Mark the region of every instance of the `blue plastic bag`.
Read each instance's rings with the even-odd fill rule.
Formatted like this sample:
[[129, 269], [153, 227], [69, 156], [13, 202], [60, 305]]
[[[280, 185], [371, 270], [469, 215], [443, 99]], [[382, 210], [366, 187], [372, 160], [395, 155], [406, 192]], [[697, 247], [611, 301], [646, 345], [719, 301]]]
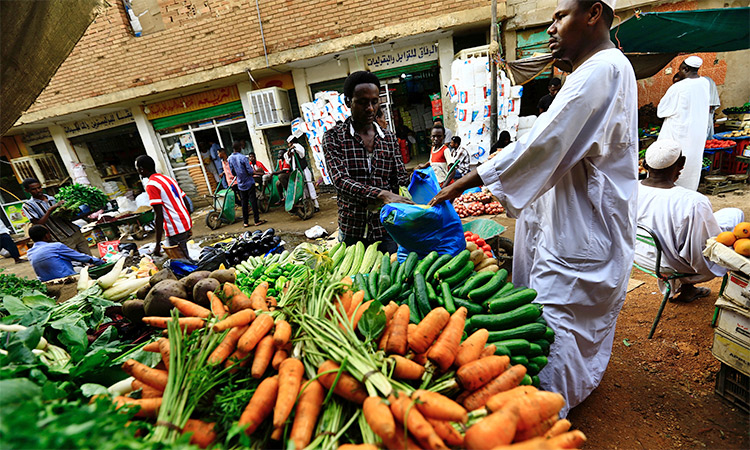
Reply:
[[416, 205], [412, 205], [400, 203], [392, 203], [384, 205], [380, 213], [380, 219], [386, 230], [399, 245], [398, 257], [400, 262], [411, 252], [415, 252], [422, 258], [432, 251], [436, 251], [440, 254], [456, 255], [466, 247], [461, 221], [450, 202], [444, 202], [428, 209], [417, 205], [425, 205], [439, 192], [439, 185], [432, 168], [415, 170], [410, 183], [409, 190]]

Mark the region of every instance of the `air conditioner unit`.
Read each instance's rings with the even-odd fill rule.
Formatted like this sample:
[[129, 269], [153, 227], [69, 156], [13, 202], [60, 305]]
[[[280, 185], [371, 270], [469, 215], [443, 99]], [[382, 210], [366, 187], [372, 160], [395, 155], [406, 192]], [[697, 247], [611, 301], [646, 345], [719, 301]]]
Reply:
[[276, 87], [262, 89], [248, 92], [254, 123], [256, 129], [262, 129], [287, 125], [291, 124], [292, 116], [288, 90]]

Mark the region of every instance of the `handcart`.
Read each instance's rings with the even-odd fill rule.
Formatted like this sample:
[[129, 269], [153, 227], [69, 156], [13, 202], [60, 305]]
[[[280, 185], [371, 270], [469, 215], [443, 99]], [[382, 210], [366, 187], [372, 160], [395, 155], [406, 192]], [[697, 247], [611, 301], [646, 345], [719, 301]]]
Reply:
[[513, 240], [500, 236], [505, 230], [504, 226], [490, 219], [480, 218], [463, 224], [463, 228], [464, 232], [468, 231], [478, 235], [490, 246], [500, 268], [511, 272], [512, 268], [513, 250]]
[[149, 210], [124, 216], [118, 218], [114, 222], [110, 222], [102, 225], [107, 225], [114, 227], [115, 231], [121, 235], [130, 234], [134, 239], [139, 240], [145, 239], [148, 235], [150, 230], [145, 227], [148, 225], [153, 224], [155, 216], [153, 209], [149, 209]]
[[212, 196], [213, 200], [212, 205], [213, 209], [206, 217], [206, 224], [210, 229], [215, 230], [219, 228], [225, 223], [230, 224], [234, 222], [235, 218], [235, 204], [236, 200], [234, 191], [230, 188], [222, 189], [221, 183], [218, 183], [216, 190]]

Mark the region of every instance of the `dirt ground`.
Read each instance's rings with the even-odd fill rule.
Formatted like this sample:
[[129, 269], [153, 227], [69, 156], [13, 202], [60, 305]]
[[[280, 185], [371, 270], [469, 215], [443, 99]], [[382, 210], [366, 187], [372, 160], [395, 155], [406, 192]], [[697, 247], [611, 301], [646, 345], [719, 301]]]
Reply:
[[[715, 380], [720, 364], [711, 353], [714, 330], [710, 326], [721, 280], [715, 279], [703, 285], [712, 289], [711, 295], [690, 304], [668, 303], [653, 339], [648, 340], [647, 336], [661, 299], [655, 279], [635, 270], [631, 278], [644, 283], [628, 293], [618, 321], [611, 361], [601, 384], [586, 401], [571, 411], [568, 417], [574, 425], [588, 436], [587, 449], [655, 449], [678, 448], [737, 449], [750, 448], [748, 415], [725, 401], [714, 393]], [[336, 204], [332, 194], [322, 194], [321, 211], [308, 221], [303, 221], [277, 208], [262, 216], [269, 222], [261, 228], [274, 227], [291, 246], [305, 240], [303, 231], [318, 224], [332, 234], [337, 228]], [[225, 236], [245, 231], [240, 221], [213, 231], [205, 226], [205, 209], [194, 214], [194, 235], [197, 241], [213, 241]], [[709, 197], [715, 210], [727, 207], [740, 207], [750, 219], [750, 185], [743, 190]], [[1, 259], [0, 267], [23, 276], [34, 276], [29, 264], [14, 265], [11, 259]], [[515, 220], [499, 215], [495, 219], [507, 228], [503, 236], [513, 239]], [[152, 237], [138, 244], [152, 241]]]

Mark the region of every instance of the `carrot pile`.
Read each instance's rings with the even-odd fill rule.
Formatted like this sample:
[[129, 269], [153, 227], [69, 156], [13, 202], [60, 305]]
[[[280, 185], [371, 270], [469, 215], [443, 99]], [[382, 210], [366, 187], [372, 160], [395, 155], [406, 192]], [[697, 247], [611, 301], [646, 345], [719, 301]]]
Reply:
[[[169, 327], [169, 335], [145, 346], [144, 350], [161, 354], [161, 361], [154, 369], [131, 359], [122, 366], [131, 377], [134, 394], [114, 398], [116, 405], [140, 407], [135, 417], [156, 421], [156, 429], [168, 427], [172, 437], [190, 433], [190, 442], [203, 448], [227, 446], [227, 434], [211, 421], [191, 416], [192, 410], [164, 425], [168, 393], [179, 381], [175, 367], [183, 367], [189, 358], [199, 358], [217, 383], [234, 374], [246, 374], [258, 383], [241, 413], [234, 419], [247, 438], [262, 448], [420, 449], [561, 449], [580, 448], [586, 439], [581, 431], [570, 431], [570, 422], [557, 416], [564, 405], [562, 396], [532, 387], [524, 365], [511, 366], [509, 357], [494, 354], [494, 346], [487, 345], [488, 331], [481, 329], [465, 336], [466, 308], [460, 307], [452, 314], [442, 307], [432, 310], [418, 324], [410, 324], [410, 306], [366, 300], [363, 291], [354, 291], [351, 277], [334, 279], [323, 269], [317, 269], [299, 286], [288, 285], [285, 293], [271, 301], [267, 298], [268, 283], [260, 283], [249, 296], [228, 282], [209, 296], [210, 308], [205, 308], [184, 299], [171, 299], [181, 318], [144, 318], [145, 323], [158, 327]], [[180, 339], [189, 340], [196, 335], [208, 342], [198, 354], [187, 356]], [[209, 389], [200, 384], [199, 395], [205, 395]]]

